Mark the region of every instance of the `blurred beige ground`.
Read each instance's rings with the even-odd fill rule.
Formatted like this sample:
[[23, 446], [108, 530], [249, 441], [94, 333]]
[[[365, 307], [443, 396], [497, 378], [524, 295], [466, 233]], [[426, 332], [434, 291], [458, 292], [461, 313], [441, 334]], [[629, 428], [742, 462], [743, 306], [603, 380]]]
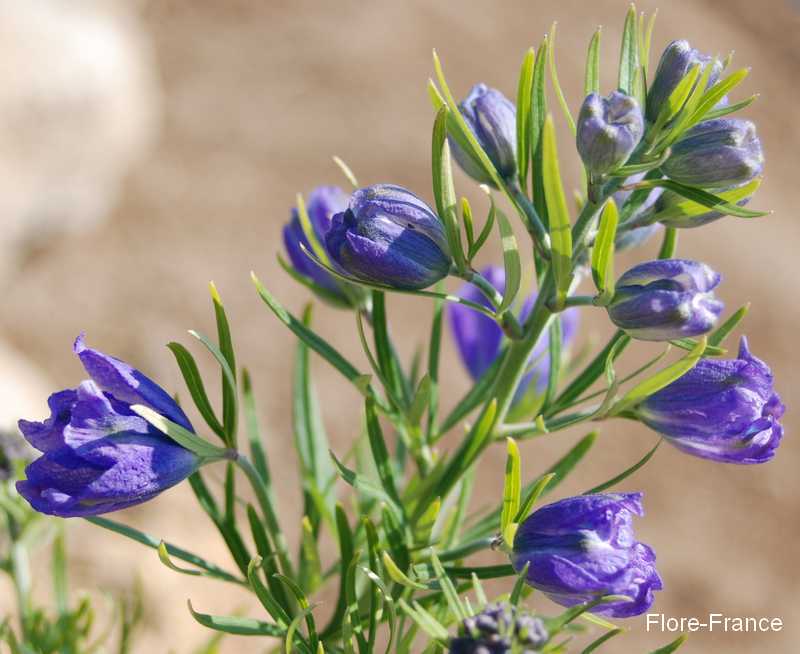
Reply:
[[[281, 247], [279, 231], [296, 194], [321, 183], [344, 183], [329, 156], [342, 155], [364, 184], [387, 181], [405, 185], [430, 200], [429, 148], [432, 114], [425, 92], [432, 48], [437, 47], [455, 92], [464, 94], [472, 83], [482, 80], [513, 95], [521, 56], [558, 20], [558, 71], [573, 111], [580, 101], [585, 47], [596, 25], [603, 24], [603, 89], [612, 89], [619, 35], [627, 3], [620, 0], [507, 2], [318, 2], [153, 0], [139, 3], [138, 13], [152, 44], [164, 104], [160, 139], [148, 158], [135, 166], [105, 224], [36, 244], [4, 281], [0, 335], [63, 388], [82, 378], [70, 348], [76, 334], [85, 329], [90, 343], [134, 363], [173, 390], [185, 393], [177, 369], [163, 344], [174, 339], [189, 344], [186, 328], [214, 329], [206, 282], [214, 279], [229, 309], [240, 358], [253, 372], [285, 527], [296, 538], [299, 506], [289, 409], [293, 340], [258, 300], [248, 279], [251, 269], [292, 309], [299, 310], [309, 296], [282, 273], [273, 256]], [[681, 235], [680, 255], [701, 258], [726, 275], [721, 293], [731, 311], [748, 300], [753, 306], [745, 325], [753, 351], [771, 364], [788, 410], [785, 440], [774, 462], [760, 467], [723, 466], [685, 456], [666, 446], [624, 488], [644, 490], [647, 515], [637, 523], [641, 538], [655, 547], [666, 586], [654, 609], [673, 616], [703, 616], [710, 613], [783, 617], [785, 631], [771, 634], [695, 634], [684, 651], [698, 653], [796, 652], [800, 636], [797, 461], [800, 448], [795, 433], [798, 302], [796, 195], [800, 131], [797, 127], [800, 8], [782, 0], [661, 2], [653, 56], [672, 38], [687, 38], [706, 53], [736, 52], [735, 63], [753, 67], [740, 97], [758, 91], [762, 98], [746, 113], [757, 122], [767, 157], [766, 180], [753, 206], [775, 210], [774, 216], [754, 222], [728, 218]], [[115, 592], [142, 578], [147, 600], [145, 623], [134, 651], [188, 653], [209, 636], [187, 613], [185, 600], [204, 612], [260, 614], [244, 593], [216, 582], [176, 575], [159, 564], [155, 554], [75, 520], [69, 535], [76, 588]], [[147, 505], [116, 516], [231, 568], [211, 523], [191, 506], [189, 487], [183, 485]], [[656, 440], [644, 426], [615, 422], [599, 425], [601, 437], [595, 453], [558, 492], [577, 492], [607, 479], [637, 460]], [[344, 451], [358, 430], [358, 396], [319, 360], [315, 366], [327, 426], [336, 451]], [[406, 356], [426, 339], [428, 304], [403, 298], [390, 303], [393, 330]], [[315, 319], [322, 333], [365, 368], [350, 315], [319, 306]], [[566, 432], [523, 445], [524, 476], [532, 478], [583, 434]], [[665, 643], [671, 635], [645, 632], [644, 618], [626, 621], [631, 630], [608, 651], [644, 652]], [[497, 447], [480, 468], [480, 500], [501, 492], [503, 452]], [[445, 401], [454, 402], [466, 388], [465, 376], [449, 344], [445, 353]], [[229, 636], [224, 652], [263, 652], [264, 642]], [[562, 128], [562, 162], [571, 180], [577, 180], [578, 160]], [[585, 310], [584, 334], [608, 332], [602, 315]], [[461, 175], [459, 191], [480, 199]], [[631, 351], [631, 364], [652, 347]], [[539, 596], [535, 605], [545, 611], [554, 608]], [[218, 375], [206, 361], [212, 390]], [[502, 562], [500, 554], [483, 557], [484, 562]], [[0, 589], [0, 612], [6, 608], [6, 593]], [[651, 11], [659, 4], [647, 1], [639, 8]]]

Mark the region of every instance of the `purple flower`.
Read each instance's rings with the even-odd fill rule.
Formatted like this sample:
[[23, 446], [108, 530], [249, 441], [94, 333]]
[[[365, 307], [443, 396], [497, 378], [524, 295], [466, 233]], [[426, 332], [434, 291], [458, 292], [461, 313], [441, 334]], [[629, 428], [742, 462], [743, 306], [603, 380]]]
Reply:
[[[448, 308], [451, 327], [458, 351], [464, 364], [473, 380], [477, 380], [494, 362], [501, 353], [503, 338], [503, 332], [494, 320], [463, 305], [453, 303]], [[547, 337], [543, 336], [536, 345], [531, 356], [531, 370], [522, 381], [517, 392], [518, 399], [523, 395], [531, 382], [535, 380], [536, 390], [541, 393], [546, 388], [549, 368], [548, 346]], [[562, 313], [562, 338], [565, 348], [573, 341], [577, 332], [579, 317], [579, 309], [571, 308]], [[505, 288], [505, 277], [504, 268], [497, 266], [489, 266], [480, 272], [501, 294]], [[480, 290], [472, 284], [466, 283], [458, 292], [459, 297], [490, 307], [489, 302]], [[531, 311], [536, 298], [535, 293], [523, 303], [520, 312], [520, 317], [523, 321]]]
[[26, 480], [17, 482], [17, 490], [38, 512], [64, 517], [85, 516], [106, 513], [144, 502], [183, 480], [197, 469], [201, 461], [196, 455], [173, 441], [148, 423], [130, 408], [135, 404], [145, 405], [188, 430], [194, 431], [188, 418], [167, 392], [139, 371], [122, 361], [87, 347], [81, 334], [75, 342], [74, 349], [90, 378], [76, 388], [55, 392], [48, 401], [52, 416], [42, 422], [19, 421], [20, 430], [29, 443], [43, 454], [26, 467]]
[[744, 184], [762, 173], [764, 159], [761, 144], [756, 134], [756, 127], [751, 121], [729, 118], [720, 118], [699, 123], [689, 130], [672, 146], [671, 155], [662, 166], [663, 172], [675, 181], [692, 186], [715, 189], [722, 189]]
[[[459, 105], [462, 116], [477, 140], [491, 161], [501, 178], [510, 179], [516, 174], [516, 106], [499, 91], [482, 83], [474, 85], [468, 95]], [[477, 181], [494, 186], [492, 178], [460, 148], [453, 138], [449, 138], [452, 154], [464, 172]]]
[[515, 651], [521, 654], [535, 654], [549, 639], [547, 628], [541, 619], [527, 613], [508, 603], [494, 603], [488, 605], [479, 613], [466, 619], [461, 623], [458, 637], [451, 639], [449, 646], [449, 654], [510, 654]]
[[[302, 229], [297, 208], [292, 208], [290, 221], [283, 227], [283, 239], [285, 248], [291, 264], [299, 274], [331, 293], [342, 302], [349, 303], [348, 296], [342, 291], [342, 283], [312, 260], [301, 248], [301, 243], [308, 251], [313, 252], [312, 248]], [[332, 215], [347, 210], [349, 197], [341, 188], [334, 186], [318, 186], [308, 196], [306, 208], [313, 230], [320, 243], [324, 243], [326, 235], [330, 228]]]
[[779, 421], [785, 409], [778, 394], [773, 390], [773, 375], [768, 366], [749, 352], [746, 338], [742, 337], [738, 358], [733, 360], [703, 359], [686, 374], [642, 402], [635, 411], [644, 423], [664, 436], [680, 450], [699, 457], [722, 462], [744, 464], [764, 463], [773, 457], [783, 434], [783, 428]]
[[705, 264], [689, 260], [670, 259], [645, 262], [632, 268], [622, 275], [617, 283], [614, 297], [607, 309], [610, 318], [615, 325], [639, 340], [662, 341], [699, 335], [710, 331], [714, 326], [724, 306], [714, 295], [713, 290], [720, 282], [721, 276]]
[[655, 554], [649, 546], [635, 540], [632, 525], [632, 515], [643, 515], [642, 493], [601, 493], [567, 498], [536, 510], [520, 526], [515, 536], [512, 557], [512, 565], [519, 573], [528, 563], [527, 582], [559, 604], [567, 607], [587, 602], [604, 595], [626, 595], [630, 600], [597, 605], [591, 612], [617, 617], [629, 617], [642, 614], [654, 603], [653, 591], [662, 590], [663, 584], [655, 566]]
[[357, 190], [352, 196], [347, 210], [334, 216], [325, 240], [326, 247], [331, 259], [344, 273], [361, 281], [410, 290], [426, 288], [449, 274], [451, 259], [443, 225], [432, 209], [413, 193], [399, 186], [380, 184]]
[[598, 175], [609, 173], [626, 162], [640, 141], [644, 132], [644, 122], [638, 102], [633, 98], [615, 90], [606, 99], [595, 93], [589, 94], [584, 101], [578, 117], [576, 142], [578, 151], [588, 172]]
[[713, 69], [709, 77], [707, 88], [715, 84], [722, 70], [722, 66], [720, 62], [693, 49], [686, 40], [677, 40], [670, 43], [663, 52], [653, 81], [648, 90], [646, 106], [646, 117], [651, 122], [655, 122], [661, 109], [677, 86], [693, 66], [698, 65], [702, 66], [701, 75], [708, 64], [713, 65]]

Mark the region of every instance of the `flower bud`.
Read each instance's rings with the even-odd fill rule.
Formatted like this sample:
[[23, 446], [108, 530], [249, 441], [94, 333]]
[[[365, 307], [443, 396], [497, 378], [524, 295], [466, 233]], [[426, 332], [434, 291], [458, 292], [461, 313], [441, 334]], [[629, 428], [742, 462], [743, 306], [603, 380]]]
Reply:
[[[284, 245], [291, 264], [297, 272], [319, 286], [331, 292], [343, 302], [349, 303], [348, 297], [343, 290], [343, 282], [341, 282], [314, 261], [301, 249], [301, 244], [308, 252], [313, 252], [312, 247], [303, 231], [297, 209], [293, 207], [289, 221], [283, 228]], [[340, 188], [335, 186], [319, 186], [312, 191], [307, 198], [306, 209], [312, 227], [319, 242], [324, 244], [325, 237], [330, 228], [332, 215], [347, 210], [349, 196]]]
[[679, 449], [689, 454], [714, 461], [742, 464], [764, 463], [773, 457], [783, 435], [783, 428], [779, 421], [785, 409], [779, 396], [773, 389], [773, 376], [769, 366], [749, 352], [746, 338], [742, 337], [737, 360], [728, 360], [704, 358], [699, 361], [694, 368], [666, 387], [650, 396], [639, 405], [636, 412], [640, 420], [659, 433]]
[[591, 612], [616, 617], [630, 617], [644, 613], [654, 602], [653, 591], [661, 590], [663, 585], [655, 566], [655, 554], [649, 546], [635, 540], [632, 525], [633, 515], [643, 515], [642, 493], [598, 493], [564, 499], [536, 510], [518, 527], [513, 545], [512, 564], [519, 573], [528, 564], [526, 583], [540, 590], [555, 602], [568, 607], [590, 601], [604, 595], [624, 595], [631, 599], [601, 604], [593, 608]]
[[495, 603], [487, 605], [479, 614], [463, 620], [459, 628], [459, 636], [450, 640], [448, 654], [478, 654], [484, 652], [488, 654], [511, 654], [516, 651], [522, 654], [538, 651], [549, 639], [547, 628], [542, 620], [523, 611], [508, 603]]
[[707, 88], [713, 85], [717, 80], [722, 71], [722, 66], [720, 62], [693, 49], [686, 40], [677, 40], [670, 43], [663, 52], [653, 81], [647, 93], [646, 112], [647, 121], [655, 122], [661, 109], [677, 86], [693, 66], [698, 65], [702, 66], [701, 75], [708, 64], [713, 65], [713, 69], [709, 77]]
[[677, 259], [649, 261], [635, 266], [622, 275], [617, 283], [614, 297], [607, 309], [610, 318], [615, 325], [637, 339], [653, 341], [662, 341], [699, 335], [710, 331], [714, 326], [723, 308], [723, 303], [715, 298], [713, 290], [720, 282], [721, 276], [704, 263]]
[[589, 94], [584, 101], [578, 117], [576, 142], [578, 151], [588, 172], [598, 175], [609, 173], [626, 162], [642, 138], [644, 127], [642, 113], [638, 103], [633, 97], [614, 91], [606, 99], [595, 93]]
[[[510, 180], [516, 173], [517, 166], [516, 113], [515, 105], [499, 91], [481, 83], [474, 85], [467, 97], [459, 104], [459, 108], [466, 123], [491, 161], [501, 178]], [[453, 156], [465, 173], [477, 181], [494, 186], [493, 179], [461, 149], [454, 139], [448, 137]]]
[[705, 188], [718, 189], [745, 184], [762, 172], [764, 159], [761, 144], [756, 134], [755, 124], [747, 120], [723, 118], [698, 123], [672, 146], [671, 154], [662, 167], [663, 172], [672, 179], [683, 184]]
[[442, 223], [430, 207], [409, 191], [399, 186], [380, 184], [356, 190], [351, 197], [348, 209], [335, 215], [325, 239], [326, 248], [333, 263], [346, 274], [361, 281], [410, 290], [426, 288], [448, 275], [451, 265], [450, 252]]
[[197, 470], [201, 462], [200, 458], [151, 425], [132, 410], [131, 404], [145, 405], [190, 431], [194, 431], [186, 415], [166, 391], [130, 365], [86, 346], [81, 335], [75, 342], [74, 349], [90, 378], [76, 388], [53, 393], [48, 401], [52, 416], [42, 422], [19, 421], [19, 428], [25, 439], [43, 454], [25, 469], [27, 479], [16, 483], [17, 491], [39, 512], [63, 517], [86, 516], [107, 513], [145, 502], [184, 479]]
[[[503, 333], [496, 321], [462, 304], [453, 303], [448, 306], [451, 329], [461, 359], [473, 380], [479, 379], [501, 354], [503, 339]], [[548, 354], [549, 350], [547, 336], [543, 335], [537, 343], [531, 355], [531, 370], [520, 383], [515, 400], [520, 398], [525, 394], [531, 383], [535, 383], [536, 392], [541, 394], [546, 389], [550, 364]], [[562, 311], [562, 346], [565, 351], [574, 340], [578, 330], [579, 310], [575, 307]], [[480, 272], [501, 294], [505, 289], [505, 270], [498, 266], [488, 266]], [[489, 303], [484, 294], [473, 284], [465, 283], [458, 292], [459, 297], [488, 307]], [[519, 314], [520, 321], [525, 320], [533, 307], [536, 297], [535, 292], [522, 304]]]

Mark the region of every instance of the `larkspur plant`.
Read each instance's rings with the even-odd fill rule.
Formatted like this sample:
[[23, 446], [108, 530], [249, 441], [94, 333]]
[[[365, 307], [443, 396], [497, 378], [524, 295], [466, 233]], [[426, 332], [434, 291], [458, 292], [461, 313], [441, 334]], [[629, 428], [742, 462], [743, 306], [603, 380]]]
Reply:
[[[335, 158], [354, 191], [322, 186], [297, 201], [283, 234], [288, 260], [280, 259], [285, 270], [322, 300], [351, 313], [370, 368], [367, 372], [345, 358], [311, 324], [311, 310], [294, 317], [253, 274], [257, 292], [276, 318], [298, 338], [292, 418], [304, 500], [296, 557], [290, 549], [259, 428], [251, 377], [237, 363], [228, 319], [217, 289], [211, 287], [218, 339], [191, 332], [217, 362], [222, 372], [221, 413], [209, 399], [193, 354], [181, 344], [169, 343], [203, 425], [200, 429], [162, 388], [129, 365], [77, 342], [75, 350], [91, 379], [50, 397], [51, 417], [42, 422], [19, 422], [24, 437], [41, 453], [15, 488], [39, 512], [78, 517], [150, 547], [171, 570], [235, 585], [256, 597], [266, 614], [252, 617], [209, 615], [188, 606], [196, 622], [218, 632], [282, 640], [285, 652], [518, 653], [573, 651], [572, 635], [590, 625], [601, 632], [583, 651], [594, 651], [624, 631], [612, 621], [642, 614], [656, 602], [663, 585], [654, 550], [634, 537], [633, 516], [643, 516], [643, 494], [615, 489], [654, 457], [660, 439], [641, 460], [580, 496], [558, 498], [559, 486], [592, 447], [597, 433], [590, 432], [547, 469], [523, 485], [519, 441], [588, 422], [624, 418], [639, 421], [644, 438], [653, 431], [687, 454], [718, 462], [754, 464], [773, 458], [783, 433], [780, 420], [784, 410], [767, 364], [752, 355], [744, 339], [737, 359], [726, 358], [725, 340], [747, 313], [746, 306], [726, 317], [713, 292], [722, 277], [705, 263], [675, 258], [678, 231], [725, 217], [755, 218], [765, 214], [745, 207], [760, 183], [763, 157], [752, 123], [727, 116], [751, 103], [729, 97], [746, 75], [678, 40], [667, 47], [648, 88], [652, 21], [630, 9], [626, 17], [616, 89], [600, 88], [598, 30], [589, 44], [583, 105], [576, 123], [558, 83], [554, 61], [554, 31], [525, 55], [515, 105], [498, 91], [477, 83], [461, 104], [452, 94], [437, 56], [429, 93], [435, 112], [432, 144], [433, 204], [419, 193], [387, 183], [361, 187], [345, 163]], [[231, 552], [235, 572], [101, 514], [150, 500], [186, 477], [197, 499]], [[309, 370], [312, 351], [334, 367], [364, 400], [363, 433], [350, 448], [355, 460], [330, 450]], [[407, 293], [434, 309], [426, 360], [406, 366], [390, 337], [386, 293]], [[576, 218], [569, 216], [546, 89], [548, 78], [572, 131], [586, 171]], [[509, 458], [492, 510], [470, 511], [475, 471], [488, 448], [504, 442]], [[583, 366], [573, 357], [579, 311], [602, 306], [618, 330]], [[473, 386], [446, 414], [440, 359], [447, 322]], [[480, 228], [469, 200], [456, 196], [450, 153], [466, 174], [482, 184], [489, 208]], [[615, 281], [615, 251], [632, 249], [661, 233], [658, 259], [640, 262]], [[617, 373], [625, 350], [635, 339], [660, 350], [654, 360], [625, 377]], [[497, 226], [504, 262], [477, 270], [473, 264]], [[218, 494], [206, 483], [204, 464], [225, 466], [224, 485]], [[534, 613], [525, 602], [535, 588], [554, 601]], [[488, 598], [482, 583], [487, 578], [507, 584], [498, 598]], [[335, 603], [319, 607], [314, 599], [334, 583], [338, 588]], [[507, 202], [528, 236], [521, 243], [502, 205]], [[492, 548], [497, 562], [474, 566], [471, 555]], [[443, 449], [442, 438], [465, 425], [455, 449]], [[667, 348], [686, 351], [653, 374]], [[597, 292], [580, 296], [576, 291], [589, 271]], [[328, 536], [337, 544], [335, 558], [318, 546]], [[459, 278], [461, 290], [448, 294], [446, 277]], [[684, 642], [682, 636], [657, 652], [673, 652]], [[238, 438], [241, 412], [247, 444]], [[536, 291], [527, 291], [522, 279], [532, 278]]]

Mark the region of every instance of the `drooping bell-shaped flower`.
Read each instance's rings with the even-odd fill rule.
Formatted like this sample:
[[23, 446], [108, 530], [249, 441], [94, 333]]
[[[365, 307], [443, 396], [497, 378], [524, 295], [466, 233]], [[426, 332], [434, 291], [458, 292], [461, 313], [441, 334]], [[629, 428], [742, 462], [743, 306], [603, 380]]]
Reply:
[[633, 267], [619, 278], [612, 301], [607, 308], [610, 319], [618, 327], [639, 340], [662, 341], [700, 335], [710, 331], [714, 326], [724, 306], [715, 296], [713, 291], [720, 281], [721, 276], [704, 263], [678, 259], [666, 259], [646, 262]]
[[333, 263], [345, 274], [362, 281], [409, 290], [427, 288], [449, 274], [452, 261], [442, 222], [428, 205], [410, 191], [396, 185], [380, 184], [360, 189], [353, 193], [348, 208], [334, 216], [325, 240], [326, 249]]
[[17, 483], [18, 492], [39, 512], [63, 517], [86, 516], [106, 513], [145, 502], [191, 475], [202, 462], [201, 458], [178, 444], [151, 425], [130, 408], [136, 404], [144, 405], [188, 430], [194, 431], [188, 418], [166, 391], [139, 371], [122, 361], [87, 347], [81, 335], [75, 342], [74, 349], [90, 378], [76, 388], [55, 392], [48, 401], [52, 416], [41, 422], [19, 421], [20, 430], [29, 443], [43, 454], [26, 467], [26, 479]]
[[[303, 251], [302, 246], [309, 252], [314, 252], [303, 231], [297, 208], [292, 208], [289, 222], [284, 225], [283, 232], [284, 246], [292, 266], [298, 273], [324, 289], [330, 292], [343, 303], [349, 303], [348, 295], [343, 291], [343, 282], [315, 262]], [[336, 186], [318, 186], [310, 193], [306, 201], [306, 209], [314, 234], [322, 245], [330, 228], [332, 216], [347, 209], [349, 197], [342, 189]]]
[[746, 119], [720, 118], [701, 122], [692, 128], [672, 146], [671, 154], [662, 167], [662, 171], [673, 180], [687, 185], [713, 189], [722, 189], [745, 184], [762, 173], [764, 160], [761, 143], [757, 136], [755, 125]]
[[778, 394], [774, 391], [772, 371], [764, 362], [750, 353], [746, 340], [742, 337], [738, 358], [731, 360], [703, 358], [694, 368], [666, 387], [650, 396], [639, 405], [636, 412], [640, 420], [659, 433], [679, 449], [692, 455], [720, 462], [746, 464], [762, 463], [772, 459], [783, 435], [783, 428], [779, 421], [785, 409]]
[[[466, 98], [459, 104], [460, 111], [466, 123], [494, 166], [501, 178], [512, 179], [517, 170], [516, 111], [515, 105], [499, 91], [482, 83], [473, 86]], [[477, 181], [494, 186], [494, 180], [465, 153], [453, 138], [448, 138], [454, 158], [465, 173]]]
[[596, 93], [589, 94], [585, 99], [578, 115], [576, 141], [578, 151], [588, 172], [597, 175], [601, 175], [611, 172], [626, 162], [642, 138], [644, 131], [644, 122], [641, 109], [636, 99], [620, 92], [615, 91], [605, 98]]
[[519, 527], [515, 535], [511, 557], [514, 568], [520, 573], [528, 563], [526, 582], [560, 604], [567, 607], [587, 602], [604, 595], [623, 595], [631, 599], [597, 605], [591, 612], [617, 617], [629, 617], [643, 614], [654, 602], [653, 592], [662, 589], [663, 584], [655, 566], [655, 554], [649, 546], [636, 540], [632, 527], [633, 515], [643, 516], [642, 493], [599, 493], [567, 498], [542, 507], [531, 514]]

